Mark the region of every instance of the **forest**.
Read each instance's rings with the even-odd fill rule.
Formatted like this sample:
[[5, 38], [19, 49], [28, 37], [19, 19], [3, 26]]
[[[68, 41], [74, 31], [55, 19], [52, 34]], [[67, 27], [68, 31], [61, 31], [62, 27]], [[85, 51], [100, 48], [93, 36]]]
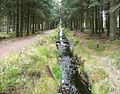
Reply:
[[0, 94], [119, 94], [120, 92], [120, 0], [0, 0]]

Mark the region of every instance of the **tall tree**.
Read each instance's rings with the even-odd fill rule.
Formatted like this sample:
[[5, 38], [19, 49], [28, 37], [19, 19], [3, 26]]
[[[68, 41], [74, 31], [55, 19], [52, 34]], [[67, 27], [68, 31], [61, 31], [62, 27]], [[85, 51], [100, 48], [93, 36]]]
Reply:
[[23, 12], [24, 14], [23, 9], [23, 3], [24, 5], [23, 0], [20, 0], [20, 36], [23, 36], [23, 22], [24, 18], [23, 20], [24, 15]]
[[16, 37], [19, 37], [19, 0], [16, 0], [17, 12], [16, 14], [17, 16], [16, 29]]
[[[115, 12], [111, 12], [110, 10], [110, 40], [115, 40], [116, 39], [117, 27], [117, 15], [115, 10]], [[112, 8], [115, 4], [115, 0], [110, 0], [110, 8]]]

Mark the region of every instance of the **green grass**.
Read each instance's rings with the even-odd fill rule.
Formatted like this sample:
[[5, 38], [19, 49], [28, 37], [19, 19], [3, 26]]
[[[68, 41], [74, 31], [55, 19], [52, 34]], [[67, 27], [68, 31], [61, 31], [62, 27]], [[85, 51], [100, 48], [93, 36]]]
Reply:
[[62, 71], [59, 65], [57, 63], [53, 68], [53, 72], [55, 76], [56, 80], [57, 78], [58, 83], [60, 83], [62, 79]]
[[[106, 46], [104, 44], [100, 44], [100, 43], [93, 40], [90, 40], [88, 43], [88, 48], [89, 48], [96, 51], [101, 51], [99, 52], [103, 51], [102, 52], [104, 51]], [[97, 46], [98, 46], [98, 47], [97, 48]]]
[[46, 64], [50, 66], [50, 70], [54, 68], [57, 62], [58, 57], [55, 45], [53, 42], [54, 40], [54, 35], [50, 36], [44, 36], [46, 37], [38, 36], [36, 39], [36, 44], [30, 45], [32, 46], [27, 47], [20, 53], [14, 53], [4, 60], [1, 60], [0, 63], [0, 93], [6, 93], [10, 94], [14, 92], [15, 93], [19, 92], [20, 93], [24, 92], [24, 94], [56, 94], [58, 90], [58, 82], [55, 80], [49, 77], [46, 72], [46, 67], [45, 69]]
[[115, 62], [119, 70], [120, 68], [120, 51], [118, 50], [114, 50], [116, 51], [112, 51], [108, 53], [107, 51], [105, 54], [106, 55], [110, 54], [109, 55], [109, 57], [110, 57], [116, 60]]
[[15, 32], [9, 32], [8, 34], [5, 32], [0, 32], [0, 38], [4, 38], [15, 37]]
[[103, 94], [108, 94], [109, 92], [110, 86], [107, 82], [105, 83], [104, 84], [100, 86], [100, 91], [99, 89], [100, 92], [98, 93]]
[[[61, 70], [58, 65], [59, 55], [58, 51], [56, 50], [55, 43], [56, 37], [54, 36], [56, 33], [54, 35], [50, 36], [45, 36], [43, 37], [39, 35], [36, 38], [36, 44], [30, 46], [25, 48], [22, 53], [14, 53], [4, 60], [0, 60], [0, 93], [6, 93], [10, 94], [13, 92], [9, 89], [13, 89], [15, 93], [18, 92], [20, 93], [22, 91], [23, 94], [57, 94], [59, 86], [59, 82], [61, 81], [61, 77], [62, 73]], [[96, 48], [96, 43], [100, 43], [97, 41], [91, 39], [89, 40], [88, 41], [86, 49], [82, 44], [80, 38], [76, 37], [73, 37], [73, 32], [67, 32], [70, 30], [66, 30], [66, 33], [72, 43], [73, 47], [73, 52], [79, 56], [82, 56], [82, 59], [86, 60], [86, 61], [84, 65], [84, 71], [90, 74], [92, 76], [90, 76], [92, 80], [92, 94], [108, 94], [110, 86], [108, 82], [104, 81], [108, 76], [108, 75], [105, 70], [102, 69], [97, 67], [99, 63], [93, 56], [93, 55], [102, 56], [110, 56], [110, 57], [115, 59], [117, 65], [119, 69], [120, 67], [120, 54], [118, 50], [111, 50], [113, 45], [117, 46], [119, 49], [120, 45], [120, 41], [108, 42], [99, 48]], [[49, 66], [52, 71], [54, 75], [56, 80], [55, 80], [47, 75], [46, 68], [45, 69], [46, 64], [49, 65]]]
[[117, 40], [110, 42], [110, 44], [119, 46], [120, 48], [120, 40]]
[[[84, 41], [83, 38], [75, 37], [73, 37], [73, 33], [71, 32], [69, 32], [69, 38], [74, 42], [73, 46], [74, 44], [74, 54], [78, 54], [77, 55], [82, 57], [82, 59], [84, 59], [86, 61], [84, 65], [84, 71], [85, 71], [90, 74], [90, 75], [92, 82], [92, 94], [109, 94], [109, 91], [111, 87], [111, 85], [107, 80], [106, 82], [106, 78], [108, 78], [108, 74], [106, 73], [105, 69], [100, 68], [98, 67], [102, 65], [101, 64], [97, 58], [98, 57], [104, 57], [108, 56], [110, 58], [115, 60], [115, 62], [114, 62], [118, 68], [119, 70], [120, 68], [120, 42], [119, 40], [113, 41], [105, 41], [103, 44], [103, 41], [99, 40], [87, 39], [85, 36], [84, 40], [85, 39]], [[85, 46], [83, 44], [83, 40], [85, 44], [85, 42], [87, 42]], [[100, 45], [98, 48], [97, 45], [100, 44]]]
[[[81, 68], [80, 66], [80, 70], [83, 70], [89, 74], [90, 74], [90, 78], [92, 81], [92, 94], [108, 94], [109, 89], [106, 87], [104, 87], [102, 86], [106, 84], [107, 87], [108, 85], [108, 83], [106, 83], [105, 79], [109, 76], [108, 75], [105, 70], [101, 69], [96, 67], [98, 63], [98, 61], [92, 56], [95, 55], [99, 55], [97, 54], [101, 53], [105, 51], [105, 48], [104, 47], [96, 48], [96, 43], [99, 43], [93, 40], [89, 40], [89, 42], [88, 42], [86, 47], [85, 48], [82, 44], [83, 39], [82, 41], [81, 39], [77, 37], [73, 37], [73, 33], [72, 32], [69, 34], [69, 38], [73, 41], [74, 45], [73, 43], [74, 47], [74, 52], [75, 56], [76, 54], [80, 57], [81, 56], [84, 61], [85, 59], [85, 62], [84, 67]], [[99, 85], [99, 87], [96, 86]]]

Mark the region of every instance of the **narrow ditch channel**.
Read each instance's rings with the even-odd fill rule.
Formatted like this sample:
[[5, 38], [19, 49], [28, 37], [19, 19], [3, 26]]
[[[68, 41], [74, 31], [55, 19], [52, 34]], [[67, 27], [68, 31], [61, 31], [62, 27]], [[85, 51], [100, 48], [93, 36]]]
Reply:
[[[89, 82], [87, 74], [79, 72], [78, 69], [80, 66], [80, 64], [77, 64], [76, 59], [78, 59], [74, 57], [73, 52], [72, 54], [70, 47], [71, 49], [70, 44], [68, 38], [65, 36], [63, 28], [60, 28], [60, 32], [58, 34], [58, 39], [56, 40], [56, 44], [58, 51], [59, 49], [60, 54], [60, 58], [59, 65], [62, 70], [62, 79], [60, 88], [58, 94], [91, 94], [91, 86]], [[83, 76], [80, 76], [81, 75]]]

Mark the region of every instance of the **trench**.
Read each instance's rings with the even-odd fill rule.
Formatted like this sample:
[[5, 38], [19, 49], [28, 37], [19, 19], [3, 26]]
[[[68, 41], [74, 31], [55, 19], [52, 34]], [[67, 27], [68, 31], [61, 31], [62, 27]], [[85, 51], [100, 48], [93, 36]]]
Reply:
[[[60, 28], [60, 33], [59, 31], [58, 36], [56, 42], [56, 46], [60, 53], [60, 57], [59, 66], [62, 70], [62, 80], [60, 84], [60, 88], [58, 94], [91, 94], [91, 84], [90, 84], [88, 75], [85, 73], [80, 72], [78, 69], [80, 66], [81, 65], [76, 62], [77, 60], [71, 51], [71, 48], [70, 43], [68, 39], [64, 33], [64, 32], [63, 28]], [[81, 64], [81, 61], [80, 62]]]

